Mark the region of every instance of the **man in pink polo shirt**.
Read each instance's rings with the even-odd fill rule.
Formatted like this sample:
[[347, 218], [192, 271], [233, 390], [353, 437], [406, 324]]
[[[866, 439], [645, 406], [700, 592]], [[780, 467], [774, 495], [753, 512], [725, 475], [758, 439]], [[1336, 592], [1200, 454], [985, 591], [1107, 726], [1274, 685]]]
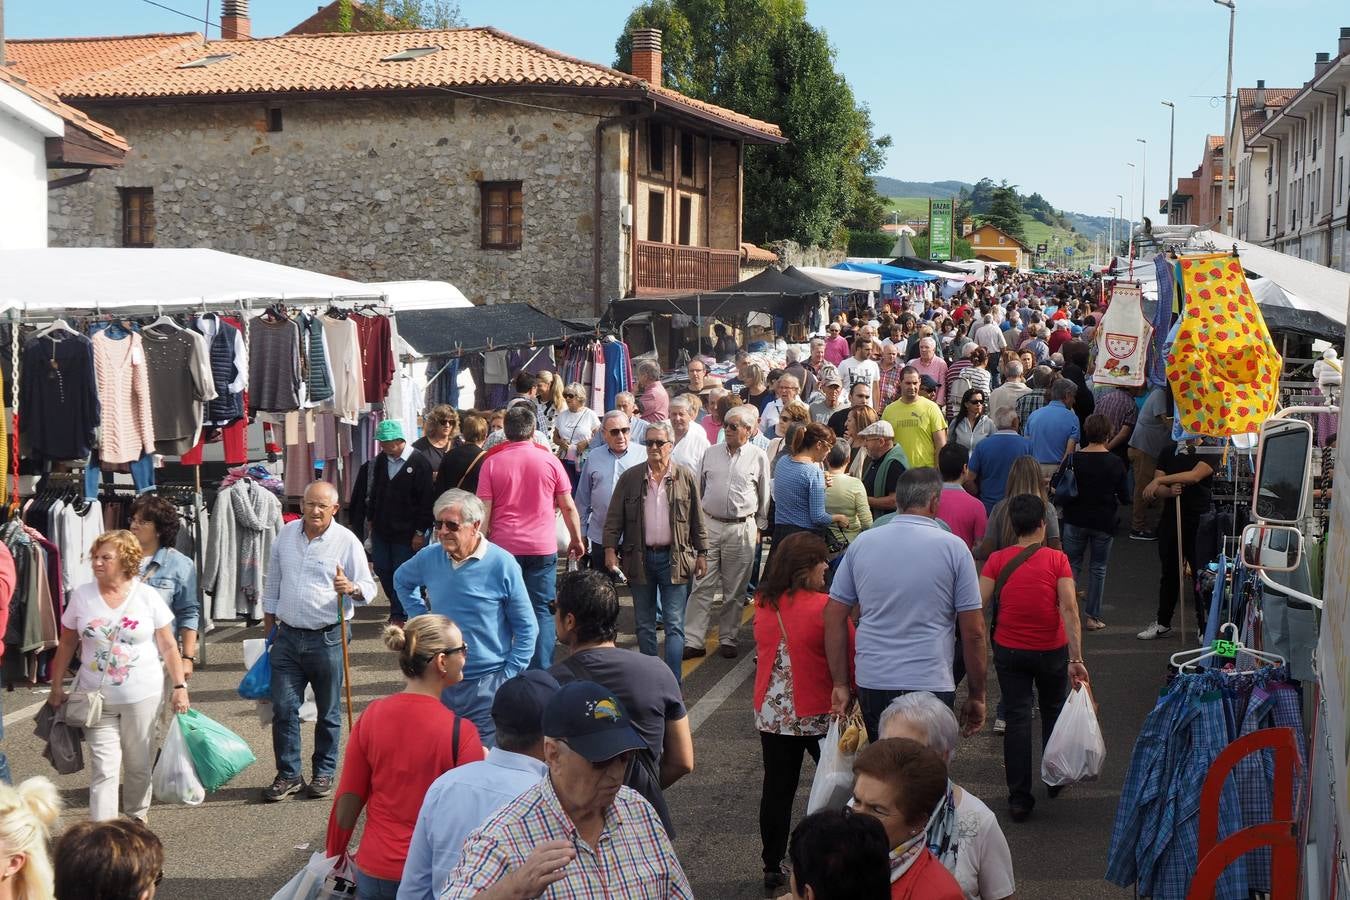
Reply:
[[951, 531], [972, 548], [984, 538], [987, 525], [987, 514], [983, 503], [965, 489], [965, 485], [970, 476], [968, 468], [969, 452], [965, 446], [956, 442], [950, 442], [938, 453], [938, 467], [943, 480], [943, 490], [940, 496], [938, 518], [948, 525]]
[[558, 458], [531, 441], [536, 425], [533, 411], [521, 405], [506, 410], [504, 424], [506, 442], [493, 449], [481, 464], [477, 493], [485, 508], [482, 531], [496, 544], [517, 558], [539, 625], [539, 636], [530, 668], [546, 669], [551, 666], [556, 637], [555, 619], [550, 609], [556, 595], [557, 541], [554, 509], [561, 511], [570, 537], [569, 558], [579, 559], [584, 550], [579, 515], [570, 493], [570, 481]]

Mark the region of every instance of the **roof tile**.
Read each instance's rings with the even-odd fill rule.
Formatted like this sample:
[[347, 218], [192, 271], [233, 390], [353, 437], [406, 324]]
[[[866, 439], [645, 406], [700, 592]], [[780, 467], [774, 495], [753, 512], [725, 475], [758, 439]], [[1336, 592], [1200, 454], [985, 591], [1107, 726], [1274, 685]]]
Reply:
[[30, 82], [48, 89], [57, 89], [62, 83], [79, 77], [125, 64], [173, 46], [202, 44], [203, 36], [197, 33], [152, 34], [106, 37], [39, 39], [6, 39], [6, 55], [9, 62]]
[[106, 143], [124, 151], [129, 150], [129, 144], [114, 130], [92, 119], [84, 113], [64, 103], [52, 93], [33, 84], [18, 74], [0, 67], [0, 84], [7, 84], [15, 88], [43, 107], [77, 128]]
[[[1238, 109], [1242, 125], [1244, 142], [1249, 141], [1267, 120], [1256, 102], [1257, 88], [1239, 88], [1237, 92]], [[1300, 92], [1301, 88], [1264, 88], [1265, 96], [1265, 107], [1273, 111], [1279, 110]]]

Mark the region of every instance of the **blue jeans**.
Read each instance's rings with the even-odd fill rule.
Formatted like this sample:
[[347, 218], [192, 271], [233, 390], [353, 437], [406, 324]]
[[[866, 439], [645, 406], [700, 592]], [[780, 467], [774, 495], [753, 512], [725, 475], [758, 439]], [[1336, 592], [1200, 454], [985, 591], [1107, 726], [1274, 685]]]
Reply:
[[[11, 771], [6, 754], [0, 750], [0, 780], [7, 784], [13, 784]], [[3, 704], [0, 700], [0, 739], [3, 739]]]
[[[129, 469], [135, 489], [138, 494], [154, 489], [156, 485], [155, 477], [154, 454], [144, 454], [139, 458], [129, 463]], [[101, 463], [95, 453], [86, 468], [84, 481], [86, 499], [94, 499], [98, 497], [102, 479]]]
[[371, 545], [372, 567], [390, 603], [390, 618], [394, 620], [406, 620], [407, 614], [395, 587], [394, 574], [399, 567], [414, 555], [410, 540], [392, 541], [371, 534]]
[[299, 711], [307, 684], [313, 687], [318, 716], [315, 728], [315, 745], [312, 760], [312, 774], [334, 776], [337, 767], [342, 715], [340, 700], [342, 685], [342, 635], [337, 625], [321, 631], [305, 631], [279, 623], [270, 653], [272, 670], [271, 691], [273, 707], [272, 737], [278, 775], [292, 780], [301, 776], [300, 750], [301, 742]]
[[[870, 741], [874, 743], [877, 739], [880, 716], [895, 698], [903, 695], [917, 692], [910, 690], [879, 690], [858, 687], [858, 703]], [[949, 707], [954, 707], [956, 691], [930, 692]]]
[[659, 611], [663, 622], [665, 634], [665, 661], [674, 674], [678, 683], [681, 679], [684, 644], [684, 625], [686, 606], [691, 585], [688, 581], [682, 584], [671, 584], [670, 550], [644, 551], [645, 583], [629, 585], [633, 595], [638, 645], [644, 655], [657, 656], [656, 622]]
[[1090, 578], [1083, 612], [1088, 616], [1100, 620], [1108, 562], [1113, 539], [1111, 533], [1075, 526], [1065, 521], [1062, 530], [1063, 547], [1070, 560], [1076, 584], [1083, 584], [1082, 574], [1084, 553], [1090, 546], [1091, 560], [1089, 567]]
[[556, 598], [556, 577], [557, 553], [539, 556], [517, 556], [516, 560], [520, 565], [525, 586], [533, 607], [539, 627], [539, 632], [533, 658], [530, 665], [530, 669], [546, 669], [551, 666], [556, 642], [556, 627], [553, 614], [549, 608]]
[[504, 669], [470, 679], [466, 679], [442, 691], [441, 702], [454, 713], [471, 721], [478, 729], [480, 741], [486, 749], [495, 745], [495, 726], [490, 712], [497, 690], [509, 677]]
[[369, 875], [357, 868], [356, 877], [356, 900], [396, 900], [401, 881], [382, 879]]

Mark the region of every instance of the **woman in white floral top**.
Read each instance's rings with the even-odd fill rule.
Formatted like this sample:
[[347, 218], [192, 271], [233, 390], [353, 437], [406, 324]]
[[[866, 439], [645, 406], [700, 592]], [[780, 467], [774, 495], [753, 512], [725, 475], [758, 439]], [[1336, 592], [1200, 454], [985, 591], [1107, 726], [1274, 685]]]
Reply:
[[102, 692], [102, 718], [84, 731], [91, 759], [90, 818], [96, 821], [118, 817], [119, 770], [125, 762], [126, 782], [124, 801], [125, 815], [146, 821], [151, 798], [151, 774], [155, 751], [155, 724], [164, 689], [162, 661], [172, 678], [172, 707], [176, 713], [188, 711], [189, 703], [183, 666], [173, 631], [174, 615], [157, 591], [139, 580], [142, 547], [129, 530], [102, 533], [95, 541], [90, 553], [95, 581], [76, 588], [62, 616], [60, 640], [51, 669], [53, 675], [48, 704], [59, 708], [69, 699], [61, 681], [79, 646], [80, 663], [71, 692]]
[[819, 741], [828, 729], [832, 682], [826, 658], [823, 612], [829, 596], [824, 593], [828, 551], [824, 540], [812, 532], [799, 532], [782, 539], [775, 547], [757, 593], [754, 629], [758, 655], [754, 699], [756, 726], [760, 733], [764, 770], [759, 814], [766, 894], [787, 884], [781, 865], [788, 841], [792, 810], [804, 752], [819, 760]]

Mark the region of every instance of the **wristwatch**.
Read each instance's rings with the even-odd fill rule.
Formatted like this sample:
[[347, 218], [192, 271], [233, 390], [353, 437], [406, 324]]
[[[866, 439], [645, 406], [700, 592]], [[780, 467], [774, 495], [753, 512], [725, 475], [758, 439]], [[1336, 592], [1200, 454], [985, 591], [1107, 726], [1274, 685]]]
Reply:
[[195, 666], [198, 662], [198, 658], [194, 655], [180, 654], [181, 658], [187, 661], [192, 662]]
[[176, 690], [180, 689], [187, 690], [187, 683], [181, 683], [173, 685], [173, 689]]

